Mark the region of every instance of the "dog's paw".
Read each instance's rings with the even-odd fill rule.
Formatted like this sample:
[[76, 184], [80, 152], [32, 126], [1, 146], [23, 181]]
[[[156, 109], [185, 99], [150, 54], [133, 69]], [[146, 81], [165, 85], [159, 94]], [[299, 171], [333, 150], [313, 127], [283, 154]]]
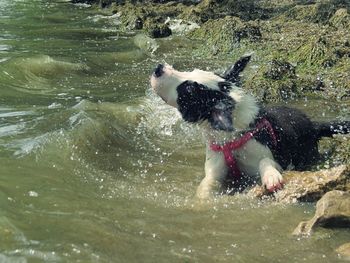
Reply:
[[208, 179], [209, 178], [204, 178], [197, 189], [196, 194], [196, 198], [201, 200], [203, 201], [212, 199], [219, 191], [220, 187], [220, 183], [214, 180]]
[[275, 192], [282, 189], [284, 184], [282, 176], [280, 172], [273, 168], [272, 169], [268, 169], [262, 176], [262, 185], [266, 188], [268, 192]]

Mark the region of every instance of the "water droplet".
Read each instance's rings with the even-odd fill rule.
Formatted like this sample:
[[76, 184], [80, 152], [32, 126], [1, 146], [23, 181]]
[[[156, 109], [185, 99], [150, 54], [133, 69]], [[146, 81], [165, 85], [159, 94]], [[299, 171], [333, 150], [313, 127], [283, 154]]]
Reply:
[[29, 191], [28, 194], [30, 197], [38, 197], [39, 196], [37, 192], [33, 191]]

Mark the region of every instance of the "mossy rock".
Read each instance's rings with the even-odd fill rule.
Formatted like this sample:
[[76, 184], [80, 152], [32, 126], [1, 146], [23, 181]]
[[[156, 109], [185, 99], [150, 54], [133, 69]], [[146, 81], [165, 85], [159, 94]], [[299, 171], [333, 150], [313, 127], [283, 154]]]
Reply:
[[323, 154], [325, 161], [324, 165], [327, 167], [325, 168], [337, 166], [343, 164], [350, 164], [350, 137], [345, 135], [338, 135], [331, 138], [326, 138], [320, 141], [320, 152], [323, 153]]
[[305, 80], [300, 78], [296, 75], [296, 67], [287, 61], [279, 59], [272, 59], [272, 60], [259, 67], [259, 69], [244, 81], [245, 88], [249, 90], [260, 100], [264, 102], [279, 101], [284, 101], [301, 97], [305, 91], [313, 90], [316, 85], [315, 81], [309, 79]]
[[279, 80], [285, 78], [296, 78], [295, 71], [295, 66], [294, 66], [290, 63], [286, 61], [274, 59], [269, 64], [267, 69], [264, 73], [264, 77], [267, 78], [275, 80]]
[[348, 0], [323, 0], [317, 2], [313, 4], [303, 5], [298, 5], [288, 10], [283, 14], [282, 13], [281, 18], [287, 21], [292, 20], [317, 23], [325, 24], [329, 23], [333, 16], [334, 16], [338, 9], [350, 10], [350, 4]]
[[178, 17], [183, 11], [186, 7], [182, 4], [175, 4], [171, 3], [165, 4], [141, 3], [134, 3], [126, 2], [123, 4], [113, 6], [113, 13], [120, 13], [120, 23], [121, 21], [120, 29], [129, 30], [135, 30], [143, 29], [148, 32], [151, 28], [161, 27], [160, 25], [164, 23], [168, 17]]
[[330, 18], [329, 23], [330, 25], [335, 27], [338, 28], [342, 28], [346, 30], [350, 30], [350, 16], [347, 9], [343, 8], [341, 8], [336, 11], [334, 15]]
[[172, 34], [172, 30], [165, 24], [159, 24], [157, 25], [153, 25], [149, 28], [148, 29], [148, 33], [151, 38], [162, 38], [170, 36]]
[[243, 1], [239, 0], [203, 0], [198, 3], [200, 4], [191, 7], [184, 12], [184, 18], [199, 23], [204, 23], [210, 20], [214, 19], [214, 20], [223, 18], [226, 16], [234, 16], [246, 21], [250, 20], [259, 19], [263, 14], [257, 0], [247, 0]]
[[117, 1], [113, 0], [115, 1], [111, 0], [71, 0], [72, 3], [77, 3], [94, 4], [99, 4], [100, 6], [100, 7], [104, 8], [109, 6], [113, 3]]
[[240, 43], [244, 41], [253, 42], [259, 41], [262, 37], [259, 25], [255, 22], [244, 22], [237, 17], [226, 17], [222, 19], [212, 20], [212, 19], [203, 24], [200, 28], [196, 29], [188, 34], [189, 38], [205, 40], [205, 42], [200, 48], [200, 53], [205, 54], [211, 56], [221, 54], [229, 54], [233, 52], [235, 48], [240, 45]]
[[289, 20], [306, 21], [311, 22], [309, 21], [316, 22], [317, 20], [317, 12], [318, 10], [316, 5], [298, 5], [288, 10], [283, 14], [281, 15], [280, 19], [289, 21]]
[[295, 52], [293, 56], [298, 63], [302, 63], [308, 66], [327, 67], [334, 66], [335, 62], [334, 54], [332, 52], [332, 47], [327, 39], [323, 37], [316, 36], [307, 42], [300, 45]]
[[264, 78], [257, 77], [253, 77], [253, 78], [246, 82], [245, 85], [260, 101], [265, 102], [271, 102], [284, 101], [300, 97], [300, 92], [297, 85], [295, 80], [286, 78], [281, 80], [272, 80]]

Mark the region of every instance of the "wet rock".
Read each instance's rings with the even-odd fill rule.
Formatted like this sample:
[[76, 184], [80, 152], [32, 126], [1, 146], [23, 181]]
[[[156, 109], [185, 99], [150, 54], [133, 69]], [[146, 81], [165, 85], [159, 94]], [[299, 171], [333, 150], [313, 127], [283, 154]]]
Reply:
[[93, 4], [98, 4], [101, 6], [99, 7], [105, 8], [111, 5], [114, 1], [112, 0], [71, 0], [72, 3], [76, 3]]
[[342, 245], [336, 249], [336, 251], [339, 255], [341, 258], [342, 259], [350, 261], [350, 243], [346, 243]]
[[338, 166], [342, 164], [350, 164], [350, 137], [348, 136], [334, 136], [331, 138], [325, 138], [320, 141], [319, 146], [319, 150], [325, 158], [325, 165], [332, 166], [330, 167]]
[[318, 66], [329, 67], [333, 66], [335, 62], [333, 57], [332, 50], [331, 40], [324, 37], [316, 37], [311, 39], [307, 42], [302, 44], [295, 52], [294, 57], [299, 63], [303, 63], [308, 66]]
[[152, 26], [148, 29], [148, 33], [151, 38], [162, 38], [170, 36], [172, 34], [172, 30], [167, 26], [169, 25], [163, 24], [159, 24], [161, 25], [156, 25]]
[[186, 21], [182, 19], [172, 19], [168, 18], [165, 23], [168, 25], [172, 32], [179, 35], [183, 35], [195, 29], [201, 28], [200, 27], [197, 23], [193, 22]]
[[189, 38], [205, 40], [205, 43], [199, 48], [199, 52], [204, 55], [209, 55], [228, 54], [233, 53], [242, 41], [255, 42], [261, 40], [262, 36], [258, 23], [253, 21], [245, 22], [237, 17], [229, 17], [229, 16], [222, 19], [212, 20], [208, 21], [199, 28], [198, 28], [188, 34]]
[[[158, 37], [164, 37], [172, 34], [188, 36], [192, 42], [195, 55], [201, 58], [216, 57], [220, 63], [233, 57], [235, 58], [253, 51], [257, 55], [250, 65], [255, 69], [245, 71], [245, 86], [262, 101], [283, 101], [308, 96], [330, 99], [348, 99], [350, 95], [350, 33], [349, 22], [350, 2], [346, 0], [328, 0], [262, 1], [250, 0], [246, 1], [236, 0], [185, 0], [179, 1], [153, 0], [71, 0], [99, 4], [104, 3], [108, 5], [112, 1], [111, 11], [118, 14], [118, 29], [127, 31], [140, 30], [153, 38]], [[267, 73], [269, 64], [274, 58], [295, 65], [295, 74], [291, 71], [281, 74], [274, 72]], [[317, 76], [322, 76], [322, 82], [317, 80]]]
[[143, 29], [148, 32], [157, 28], [159, 28], [158, 30], [160, 34], [166, 34], [167, 29], [163, 28], [162, 23], [163, 25], [168, 17], [172, 18], [176, 17], [183, 12], [185, 6], [181, 4], [174, 4], [170, 3], [166, 4], [155, 4], [150, 1], [146, 1], [145, 3], [140, 3], [136, 2], [134, 3], [126, 2], [123, 4], [118, 4], [114, 6], [112, 12], [120, 14], [120, 29], [125, 30], [139, 30]]
[[[326, 169], [314, 172], [307, 171], [309, 172], [288, 171], [283, 174], [285, 185], [283, 189], [274, 194], [274, 197], [277, 202], [284, 202], [291, 203], [299, 201], [306, 202], [315, 202], [321, 198], [325, 193], [334, 190], [350, 191], [350, 166], [344, 165], [343, 165], [329, 169]], [[260, 186], [257, 186], [250, 190], [249, 194], [251, 194], [257, 197], [262, 197], [267, 194], [265, 189]]]
[[212, 19], [220, 19], [226, 16], [233, 16], [241, 18], [243, 20], [253, 20], [258, 19], [263, 17], [267, 13], [261, 12], [263, 8], [260, 8], [256, 0], [247, 0], [243, 1], [239, 0], [200, 0], [198, 5], [190, 9], [185, 11], [186, 18], [200, 23], [204, 23]]
[[143, 22], [142, 18], [138, 17], [136, 17], [134, 27], [136, 30], [140, 30], [143, 29]]
[[330, 18], [329, 23], [331, 25], [338, 28], [342, 28], [349, 29], [350, 25], [350, 16], [347, 10], [348, 9], [342, 8], [336, 11], [334, 15]]
[[98, 0], [71, 0], [72, 3], [79, 3], [92, 4], [97, 3], [100, 1]]
[[309, 22], [325, 24], [329, 22], [337, 11], [339, 9], [349, 9], [350, 5], [349, 1], [345, 0], [329, 0], [325, 1], [321, 0], [311, 4], [305, 5], [298, 5], [286, 11], [282, 16], [286, 21], [291, 19], [305, 22]]
[[293, 233], [295, 235], [309, 235], [314, 228], [317, 227], [337, 228], [344, 227], [350, 228], [350, 192], [347, 192], [335, 190], [327, 193], [317, 202], [315, 216], [311, 220], [302, 222], [300, 223]]
[[264, 102], [279, 101], [283, 101], [292, 99], [300, 97], [303, 93], [303, 88], [307, 85], [303, 80], [296, 76], [295, 71], [295, 66], [285, 60], [281, 60], [273, 59], [273, 60], [260, 67], [249, 79], [245, 80], [244, 85], [259, 99]]
[[264, 73], [264, 77], [269, 78], [273, 80], [279, 80], [287, 77], [288, 78], [294, 78], [296, 77], [295, 72], [295, 66], [286, 61], [274, 59], [270, 63], [267, 70]]

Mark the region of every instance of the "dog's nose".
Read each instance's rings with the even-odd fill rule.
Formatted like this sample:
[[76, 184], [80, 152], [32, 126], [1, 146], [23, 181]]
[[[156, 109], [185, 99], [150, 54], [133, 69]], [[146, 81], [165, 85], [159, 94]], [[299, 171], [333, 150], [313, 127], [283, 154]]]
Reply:
[[162, 64], [158, 64], [154, 71], [155, 78], [156, 77], [161, 77], [164, 72], [164, 65]]

